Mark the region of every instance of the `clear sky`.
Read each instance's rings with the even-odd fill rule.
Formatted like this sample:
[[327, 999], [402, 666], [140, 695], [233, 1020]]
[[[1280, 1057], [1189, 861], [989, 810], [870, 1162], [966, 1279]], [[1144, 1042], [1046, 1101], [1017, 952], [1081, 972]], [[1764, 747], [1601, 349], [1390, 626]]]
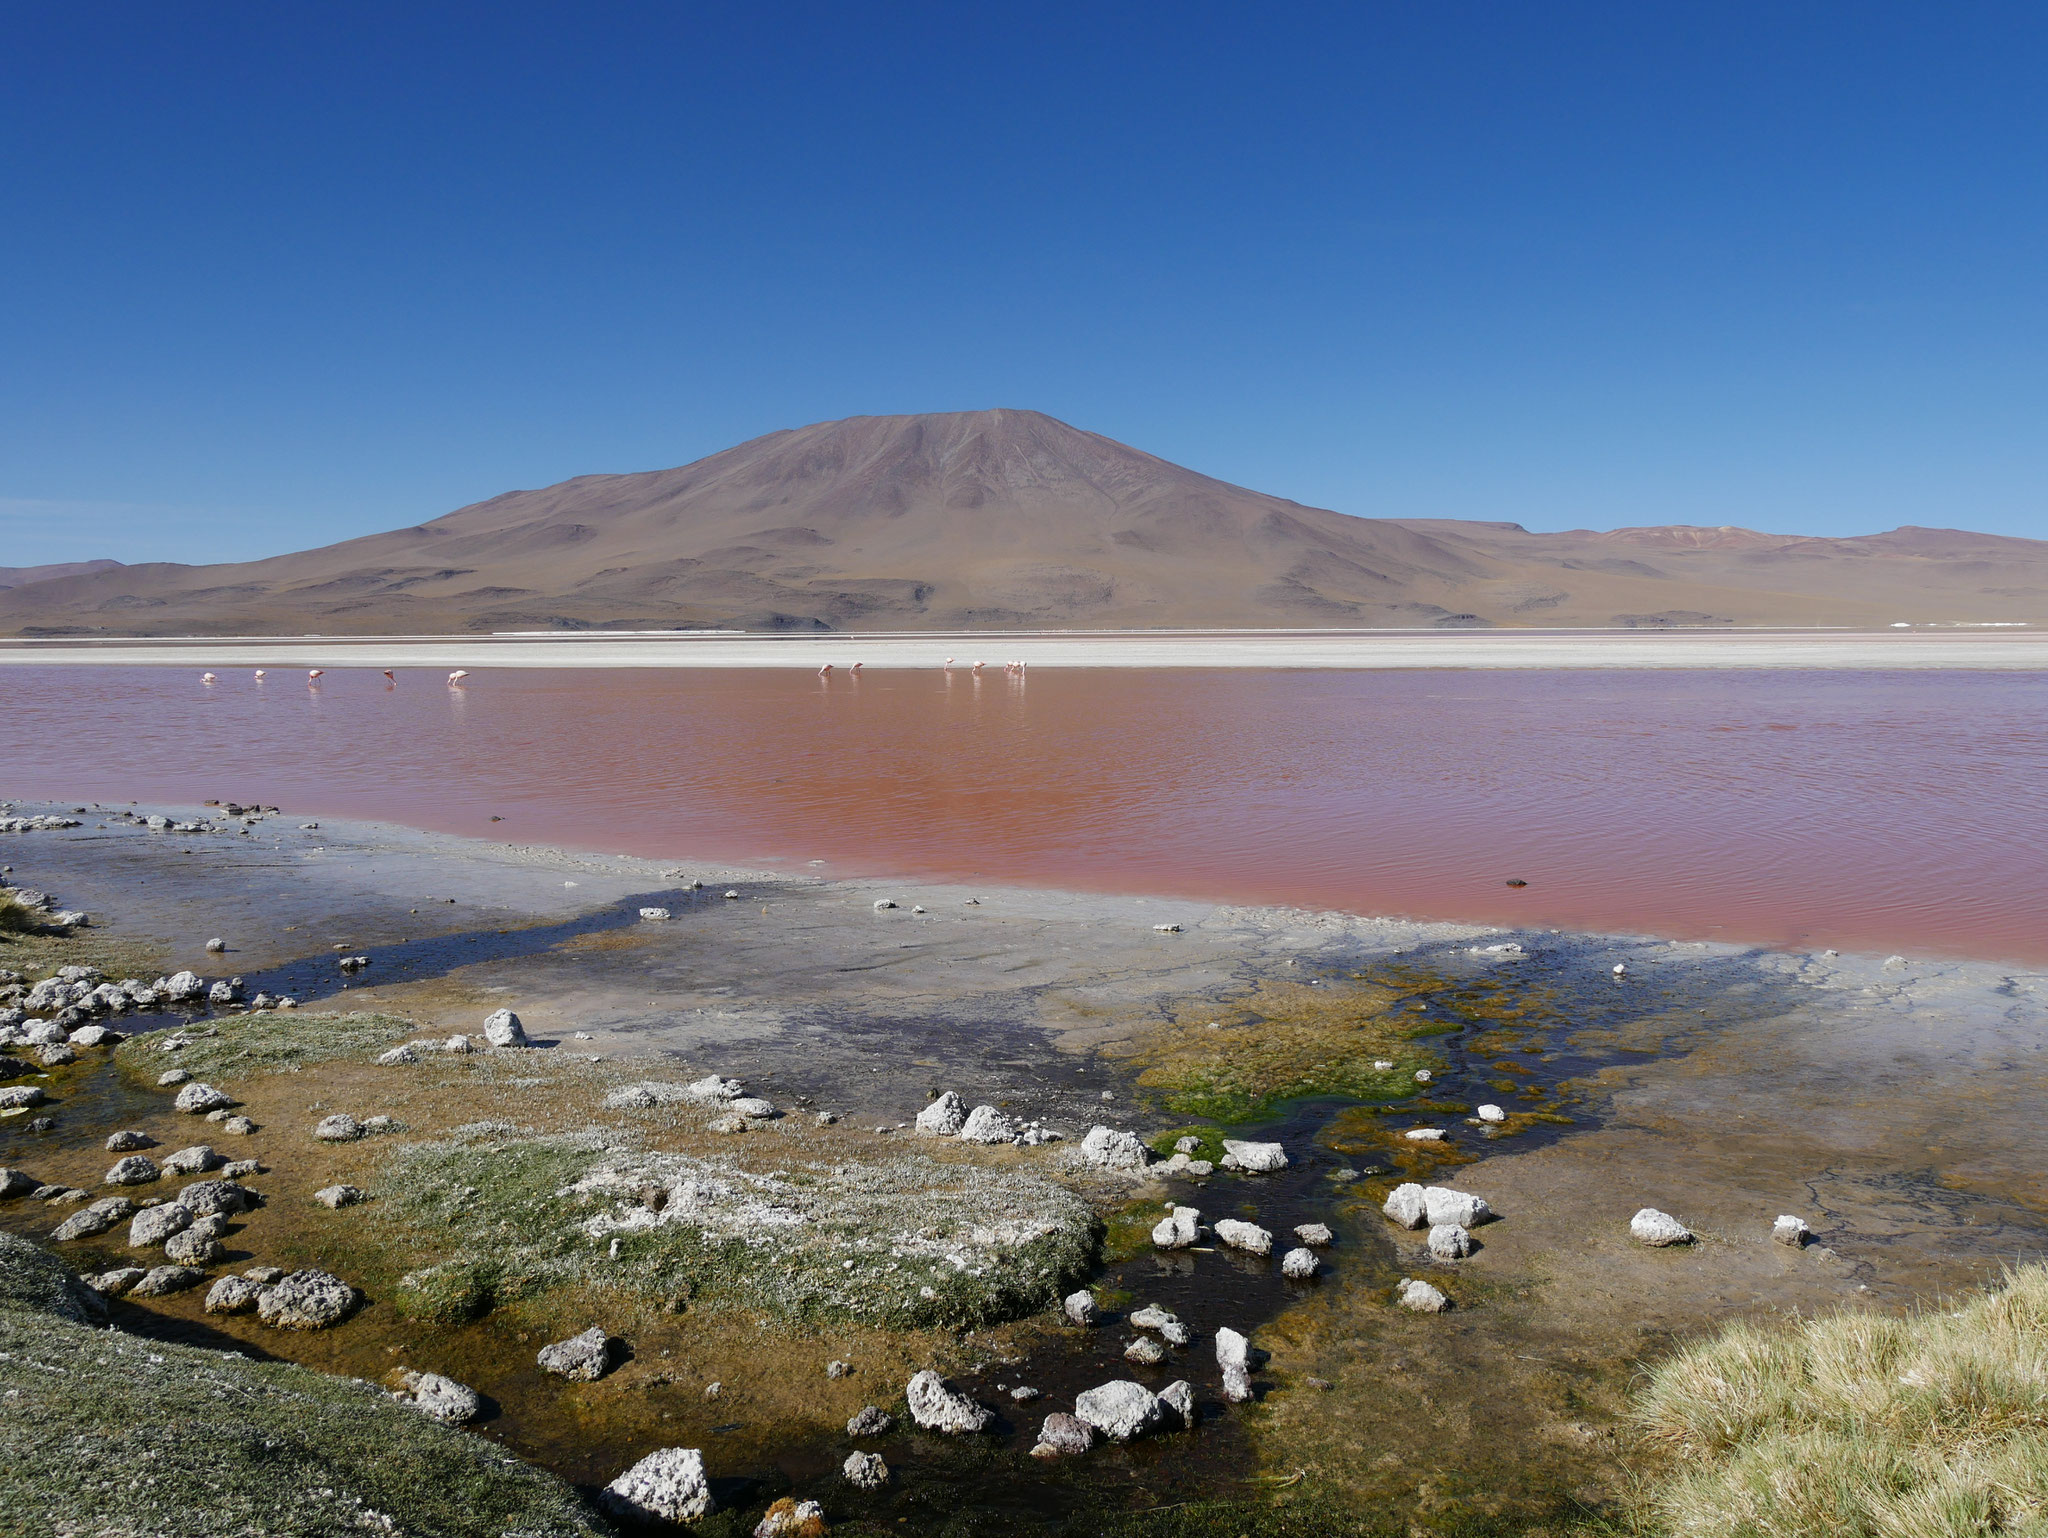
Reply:
[[268, 554], [418, 521], [513, 487], [682, 463], [766, 431], [844, 415], [1004, 406], [1035, 407], [1225, 479], [1353, 514], [1511, 519], [1539, 528], [1685, 522], [1852, 534], [1912, 522], [2048, 536], [2048, 10], [2037, 4], [1771, 4], [909, 5], [140, 4], [10, 5], [0, 46], [0, 566], [96, 556], [212, 561]]

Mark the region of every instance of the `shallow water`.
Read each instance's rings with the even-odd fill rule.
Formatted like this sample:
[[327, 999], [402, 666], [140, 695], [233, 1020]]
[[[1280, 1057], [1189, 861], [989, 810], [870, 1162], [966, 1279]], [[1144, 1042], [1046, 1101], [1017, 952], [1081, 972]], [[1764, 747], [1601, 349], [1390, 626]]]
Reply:
[[928, 877], [1307, 906], [1363, 913], [2026, 961], [2048, 960], [2048, 932], [2027, 912], [2048, 871], [2048, 678], [2022, 673], [1063, 671], [1029, 677], [899, 672], [827, 681], [794, 671], [478, 671], [459, 689], [433, 675], [335, 671], [310, 687], [298, 674], [228, 675], [209, 687], [186, 668], [17, 667], [0, 675], [13, 752], [6, 794], [105, 801], [236, 799], [524, 842], [855, 874]]

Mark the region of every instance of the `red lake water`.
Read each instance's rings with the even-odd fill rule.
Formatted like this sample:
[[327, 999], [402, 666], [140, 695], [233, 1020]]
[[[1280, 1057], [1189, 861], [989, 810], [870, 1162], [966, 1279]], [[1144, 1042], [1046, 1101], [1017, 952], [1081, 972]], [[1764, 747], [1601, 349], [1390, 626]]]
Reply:
[[335, 670], [311, 687], [299, 673], [225, 674], [210, 687], [184, 667], [10, 666], [0, 670], [6, 741], [0, 795], [81, 802], [238, 800], [527, 843], [781, 868], [804, 874], [925, 877], [1708, 939], [2048, 962], [2048, 674], [2020, 672], [1043, 671], [1027, 678], [897, 671], [824, 681], [798, 670], [479, 670], [455, 689], [438, 674]]

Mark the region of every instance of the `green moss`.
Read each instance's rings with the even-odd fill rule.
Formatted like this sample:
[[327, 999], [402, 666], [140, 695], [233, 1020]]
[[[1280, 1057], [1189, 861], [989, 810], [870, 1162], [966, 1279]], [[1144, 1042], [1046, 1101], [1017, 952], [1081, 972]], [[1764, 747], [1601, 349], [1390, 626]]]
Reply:
[[[317, 1014], [283, 1011], [230, 1016], [210, 1023], [204, 1032], [186, 1032], [189, 1044], [178, 1053], [177, 1065], [203, 1080], [225, 1079], [298, 1070], [317, 1063], [346, 1058], [369, 1059], [415, 1031], [412, 1021], [374, 1013]], [[124, 1073], [153, 1082], [165, 1064], [150, 1034], [129, 1039], [116, 1049], [115, 1058]]]
[[1223, 1143], [1227, 1134], [1225, 1128], [1195, 1125], [1177, 1128], [1156, 1134], [1149, 1140], [1148, 1147], [1162, 1158], [1171, 1158], [1177, 1151], [1176, 1144], [1184, 1137], [1198, 1138], [1200, 1146], [1189, 1155], [1191, 1159], [1218, 1162], [1223, 1158]]

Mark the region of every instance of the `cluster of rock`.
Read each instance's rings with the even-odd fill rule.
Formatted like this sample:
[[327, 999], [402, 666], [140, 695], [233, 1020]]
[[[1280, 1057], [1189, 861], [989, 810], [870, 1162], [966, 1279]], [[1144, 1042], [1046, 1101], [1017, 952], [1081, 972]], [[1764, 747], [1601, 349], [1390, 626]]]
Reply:
[[27, 912], [41, 927], [51, 930], [66, 930], [87, 925], [89, 917], [83, 912], [59, 909], [51, 896], [39, 890], [29, 888], [7, 887], [4, 881], [0, 881], [0, 889], [4, 889], [6, 899], [14, 906]]
[[[1333, 1236], [1326, 1224], [1299, 1224], [1293, 1232], [1299, 1243], [1282, 1254], [1282, 1274], [1293, 1280], [1310, 1280], [1318, 1274], [1321, 1262], [1315, 1251], [1333, 1243]], [[1174, 1250], [1191, 1248], [1199, 1242], [1203, 1232], [1200, 1209], [1174, 1204], [1152, 1229], [1152, 1241], [1157, 1249]], [[1235, 1218], [1217, 1220], [1210, 1231], [1220, 1244], [1255, 1255], [1270, 1256], [1274, 1246], [1274, 1233], [1256, 1224]]]
[[51, 814], [34, 814], [27, 816], [10, 816], [0, 817], [0, 832], [15, 833], [73, 828], [83, 825], [78, 818]]
[[[1453, 1262], [1468, 1258], [1477, 1246], [1470, 1231], [1496, 1216], [1483, 1198], [1451, 1188], [1409, 1182], [1397, 1186], [1382, 1205], [1385, 1217], [1405, 1229], [1427, 1229], [1427, 1255], [1436, 1261]], [[1396, 1301], [1403, 1307], [1420, 1312], [1440, 1313], [1451, 1306], [1449, 1297], [1433, 1284], [1416, 1278], [1403, 1278], [1397, 1286]]]
[[1000, 1144], [1034, 1146], [1062, 1140], [1063, 1134], [1036, 1121], [1017, 1121], [992, 1105], [984, 1104], [968, 1109], [959, 1095], [949, 1090], [935, 1097], [915, 1119], [915, 1129], [921, 1136], [952, 1137], [964, 1142], [992, 1145]]
[[[147, 983], [135, 978], [109, 982], [96, 967], [69, 964], [31, 986], [13, 973], [0, 980], [0, 1046], [58, 1039], [28, 1034], [38, 1026], [68, 1035], [104, 1016], [178, 1008], [226, 1007], [244, 1002], [244, 984], [239, 977], [210, 981], [188, 969]], [[253, 1008], [293, 1007], [296, 1001], [258, 995]], [[90, 1038], [88, 1044], [110, 1044], [119, 1037]], [[39, 1022], [30, 1020], [37, 1016], [49, 1017]]]

